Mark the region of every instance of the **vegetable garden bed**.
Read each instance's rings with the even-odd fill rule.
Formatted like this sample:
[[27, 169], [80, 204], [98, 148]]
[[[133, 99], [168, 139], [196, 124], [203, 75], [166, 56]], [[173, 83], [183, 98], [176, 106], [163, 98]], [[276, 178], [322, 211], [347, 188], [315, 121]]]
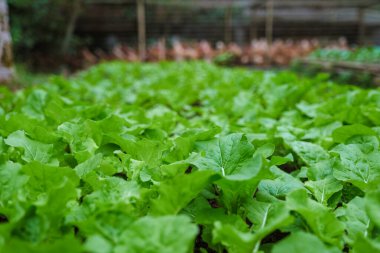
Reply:
[[307, 73], [307, 75], [315, 75], [320, 72], [329, 73], [331, 78], [337, 82], [354, 84], [358, 86], [365, 87], [376, 87], [380, 86], [380, 64], [369, 64], [357, 62], [343, 62], [335, 61], [317, 60], [305, 58], [303, 59], [299, 59], [294, 62], [292, 68], [295, 71], [303, 74]]
[[230, 252], [234, 253], [257, 252], [380, 252], [379, 230], [380, 226], [380, 152], [379, 148], [380, 120], [380, 91], [376, 89], [366, 90], [351, 86], [338, 85], [322, 78], [302, 78], [291, 72], [254, 72], [242, 69], [227, 69], [204, 63], [128, 64], [116, 62], [98, 65], [70, 79], [55, 77], [45, 84], [11, 93], [2, 87], [0, 97], [0, 252], [44, 252], [143, 253]]
[[303, 72], [314, 73], [322, 71], [330, 73], [333, 79], [339, 82], [356, 84], [365, 87], [369, 87], [380, 86], [380, 48], [357, 48], [352, 50], [330, 49], [319, 49], [315, 51], [307, 57], [296, 61], [293, 65], [294, 70]]

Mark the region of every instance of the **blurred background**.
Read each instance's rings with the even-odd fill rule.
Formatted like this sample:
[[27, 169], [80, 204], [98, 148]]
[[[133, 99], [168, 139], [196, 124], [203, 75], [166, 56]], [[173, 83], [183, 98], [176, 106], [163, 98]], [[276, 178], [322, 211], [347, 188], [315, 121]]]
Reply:
[[[25, 69], [36, 72], [71, 73], [102, 61], [118, 59], [128, 61], [196, 60], [202, 59], [224, 65], [264, 68], [298, 66], [313, 62], [314, 66], [319, 62], [321, 68], [332, 68], [326, 62], [337, 61], [345, 63], [351, 61], [368, 64], [360, 68], [371, 69], [380, 59], [380, 0], [374, 0], [8, 0], [10, 31], [15, 62], [17, 67], [21, 72]], [[377, 72], [370, 70], [369, 74]]]

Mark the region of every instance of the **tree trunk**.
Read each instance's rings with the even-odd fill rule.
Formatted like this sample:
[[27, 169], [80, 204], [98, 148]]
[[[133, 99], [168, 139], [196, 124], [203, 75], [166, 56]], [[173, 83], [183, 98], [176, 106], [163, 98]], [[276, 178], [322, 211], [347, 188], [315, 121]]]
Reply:
[[0, 83], [10, 83], [13, 78], [13, 60], [11, 42], [11, 38], [9, 29], [9, 25], [8, 8], [6, 0], [0, 0]]

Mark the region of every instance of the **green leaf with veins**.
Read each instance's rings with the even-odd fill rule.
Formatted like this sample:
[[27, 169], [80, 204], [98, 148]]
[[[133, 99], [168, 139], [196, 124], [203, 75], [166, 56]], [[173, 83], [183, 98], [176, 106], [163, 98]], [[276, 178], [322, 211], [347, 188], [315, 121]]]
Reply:
[[129, 252], [132, 253], [154, 253], [158, 252], [173, 253], [187, 253], [192, 251], [195, 238], [198, 232], [198, 229], [196, 225], [191, 223], [190, 218], [180, 215], [178, 216], [144, 217], [131, 224], [129, 228], [121, 235], [120, 240], [121, 245], [116, 247], [115, 253]]
[[365, 207], [365, 200], [362, 198], [356, 197], [347, 204], [346, 204], [341, 208], [336, 211], [340, 216], [339, 218], [344, 222], [346, 226], [346, 230], [347, 234], [346, 241], [349, 245], [354, 245], [355, 241], [362, 237], [370, 237], [371, 232], [373, 228], [373, 224], [371, 224], [370, 219], [366, 212]]
[[315, 181], [309, 181], [305, 182], [305, 187], [310, 190], [316, 199], [316, 200], [322, 204], [327, 205], [327, 203], [331, 196], [336, 193], [342, 190], [343, 186], [341, 182], [331, 176], [330, 176], [323, 179]]
[[340, 248], [343, 246], [342, 237], [345, 227], [343, 223], [338, 220], [334, 213], [331, 212], [328, 208], [317, 202], [309, 198], [307, 192], [302, 189], [293, 192], [288, 195], [287, 200], [287, 207], [291, 210], [298, 212], [305, 220], [312, 231], [323, 241], [327, 243], [335, 245]]
[[45, 117], [43, 111], [48, 95], [49, 94], [45, 91], [41, 89], [35, 89], [30, 93], [26, 99], [25, 104], [22, 109], [22, 112], [29, 116], [33, 118], [40, 119], [44, 119]]
[[212, 170], [220, 173], [225, 178], [233, 180], [247, 180], [253, 178], [261, 167], [261, 157], [257, 156], [253, 157], [254, 149], [253, 145], [248, 142], [246, 137], [242, 134], [232, 134], [219, 138], [208, 141], [204, 141], [196, 142], [196, 151], [201, 154], [190, 157], [188, 161], [200, 170]]
[[296, 142], [291, 142], [290, 145], [291, 147], [294, 151], [307, 165], [311, 165], [316, 163], [320, 161], [328, 159], [329, 157], [328, 153], [320, 146], [319, 145], [307, 142], [299, 141], [294, 141]]
[[188, 174], [178, 175], [173, 178], [163, 182], [160, 182], [158, 189], [159, 196], [156, 200], [152, 200], [151, 213], [155, 215], [161, 215], [178, 214], [179, 211], [187, 205], [204, 189], [207, 184], [211, 183], [214, 179], [215, 173], [211, 171], [198, 171]]
[[372, 222], [374, 222], [379, 228], [380, 226], [380, 192], [379, 190], [375, 190], [377, 191], [368, 192], [366, 196], [365, 197], [365, 207], [369, 217], [370, 217]]
[[293, 222], [293, 218], [290, 214], [290, 211], [286, 207], [285, 202], [275, 202], [271, 203], [261, 202], [253, 200], [246, 206], [247, 210], [247, 217], [252, 223], [251, 231], [254, 233], [254, 247], [253, 252], [258, 252], [259, 250], [261, 240], [273, 232], [277, 229], [283, 228], [289, 225]]
[[27, 137], [23, 131], [19, 130], [14, 132], [7, 137], [4, 141], [7, 145], [14, 147], [21, 148], [24, 150], [24, 154], [22, 155], [22, 159], [27, 162], [37, 161], [43, 163], [55, 165], [58, 162], [52, 158], [53, 148], [53, 144], [46, 144], [36, 141], [32, 140]]
[[54, 190], [54, 189], [62, 187], [69, 181], [72, 185], [77, 186], [79, 183], [79, 178], [76, 174], [71, 168], [67, 167], [58, 167], [42, 164], [38, 162], [32, 162], [28, 164], [23, 166], [22, 169], [23, 174], [28, 175], [27, 188], [24, 193], [28, 193], [27, 196], [32, 200], [36, 200], [41, 197], [46, 197], [46, 193]]
[[330, 151], [333, 155], [337, 156], [336, 162], [333, 168], [334, 170], [333, 174], [335, 178], [342, 181], [349, 182], [353, 184], [362, 190], [377, 189], [378, 184], [380, 181], [380, 153], [377, 148], [378, 144], [377, 142], [376, 146], [373, 146], [365, 144], [340, 144]]
[[102, 158], [103, 158], [101, 154], [96, 154], [96, 155], [90, 158], [84, 162], [76, 166], [74, 169], [78, 176], [81, 178], [85, 177], [87, 174], [94, 170], [101, 164]]
[[258, 188], [261, 192], [269, 194], [277, 198], [283, 198], [289, 194], [291, 192], [298, 189], [304, 189], [304, 186], [302, 182], [298, 179], [287, 173], [286, 173], [277, 167], [273, 165], [270, 169], [270, 170], [275, 177], [274, 179], [263, 179], [259, 184]]
[[254, 243], [254, 235], [247, 231], [241, 231], [237, 229], [233, 226], [229, 224], [224, 224], [220, 222], [215, 222], [213, 232], [212, 230], [213, 238], [213, 243], [220, 243], [226, 247], [229, 253], [245, 253], [252, 252]]
[[221, 191], [220, 200], [228, 211], [230, 213], [235, 213], [239, 212], [239, 207], [243, 205], [252, 198], [255, 193], [260, 182], [265, 179], [269, 179], [273, 177], [271, 172], [267, 167], [263, 167], [250, 179], [242, 181], [240, 180], [231, 180], [229, 177], [223, 178], [215, 182]]
[[333, 140], [338, 143], [343, 143], [350, 138], [354, 136], [361, 135], [376, 135], [376, 132], [370, 128], [366, 126], [359, 124], [355, 124], [353, 125], [343, 126], [334, 130], [332, 134]]
[[272, 253], [282, 253], [287, 252], [298, 253], [302, 253], [306, 252], [311, 253], [337, 253], [342, 252], [338, 248], [334, 247], [329, 247], [325, 244], [317, 237], [311, 234], [303, 232], [297, 232], [287, 237], [278, 243], [273, 247]]
[[28, 180], [26, 176], [21, 174], [21, 165], [10, 161], [0, 165], [0, 213], [4, 215], [11, 221], [19, 219], [25, 213], [18, 199], [23, 197], [23, 188], [27, 180]]
[[355, 253], [371, 252], [372, 253], [380, 253], [380, 243], [379, 241], [375, 239], [371, 239], [360, 234], [354, 243], [352, 248], [353, 248], [352, 252]]

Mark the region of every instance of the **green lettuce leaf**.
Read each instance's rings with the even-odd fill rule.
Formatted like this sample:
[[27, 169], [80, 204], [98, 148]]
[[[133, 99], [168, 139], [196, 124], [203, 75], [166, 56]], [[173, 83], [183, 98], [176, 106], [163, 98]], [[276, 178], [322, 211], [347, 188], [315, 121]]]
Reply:
[[317, 237], [311, 234], [303, 232], [298, 232], [289, 236], [277, 244], [273, 248], [272, 253], [281, 253], [285, 252], [300, 253], [308, 252], [313, 253], [335, 253], [342, 252], [338, 248], [330, 247], [326, 245]]
[[121, 236], [120, 246], [116, 247], [115, 252], [148, 253], [164, 252], [171, 253], [187, 253], [192, 251], [195, 238], [198, 232], [198, 229], [196, 225], [191, 223], [189, 218], [184, 216], [173, 216], [151, 217], [147, 216], [140, 219], [130, 225], [130, 226]]

